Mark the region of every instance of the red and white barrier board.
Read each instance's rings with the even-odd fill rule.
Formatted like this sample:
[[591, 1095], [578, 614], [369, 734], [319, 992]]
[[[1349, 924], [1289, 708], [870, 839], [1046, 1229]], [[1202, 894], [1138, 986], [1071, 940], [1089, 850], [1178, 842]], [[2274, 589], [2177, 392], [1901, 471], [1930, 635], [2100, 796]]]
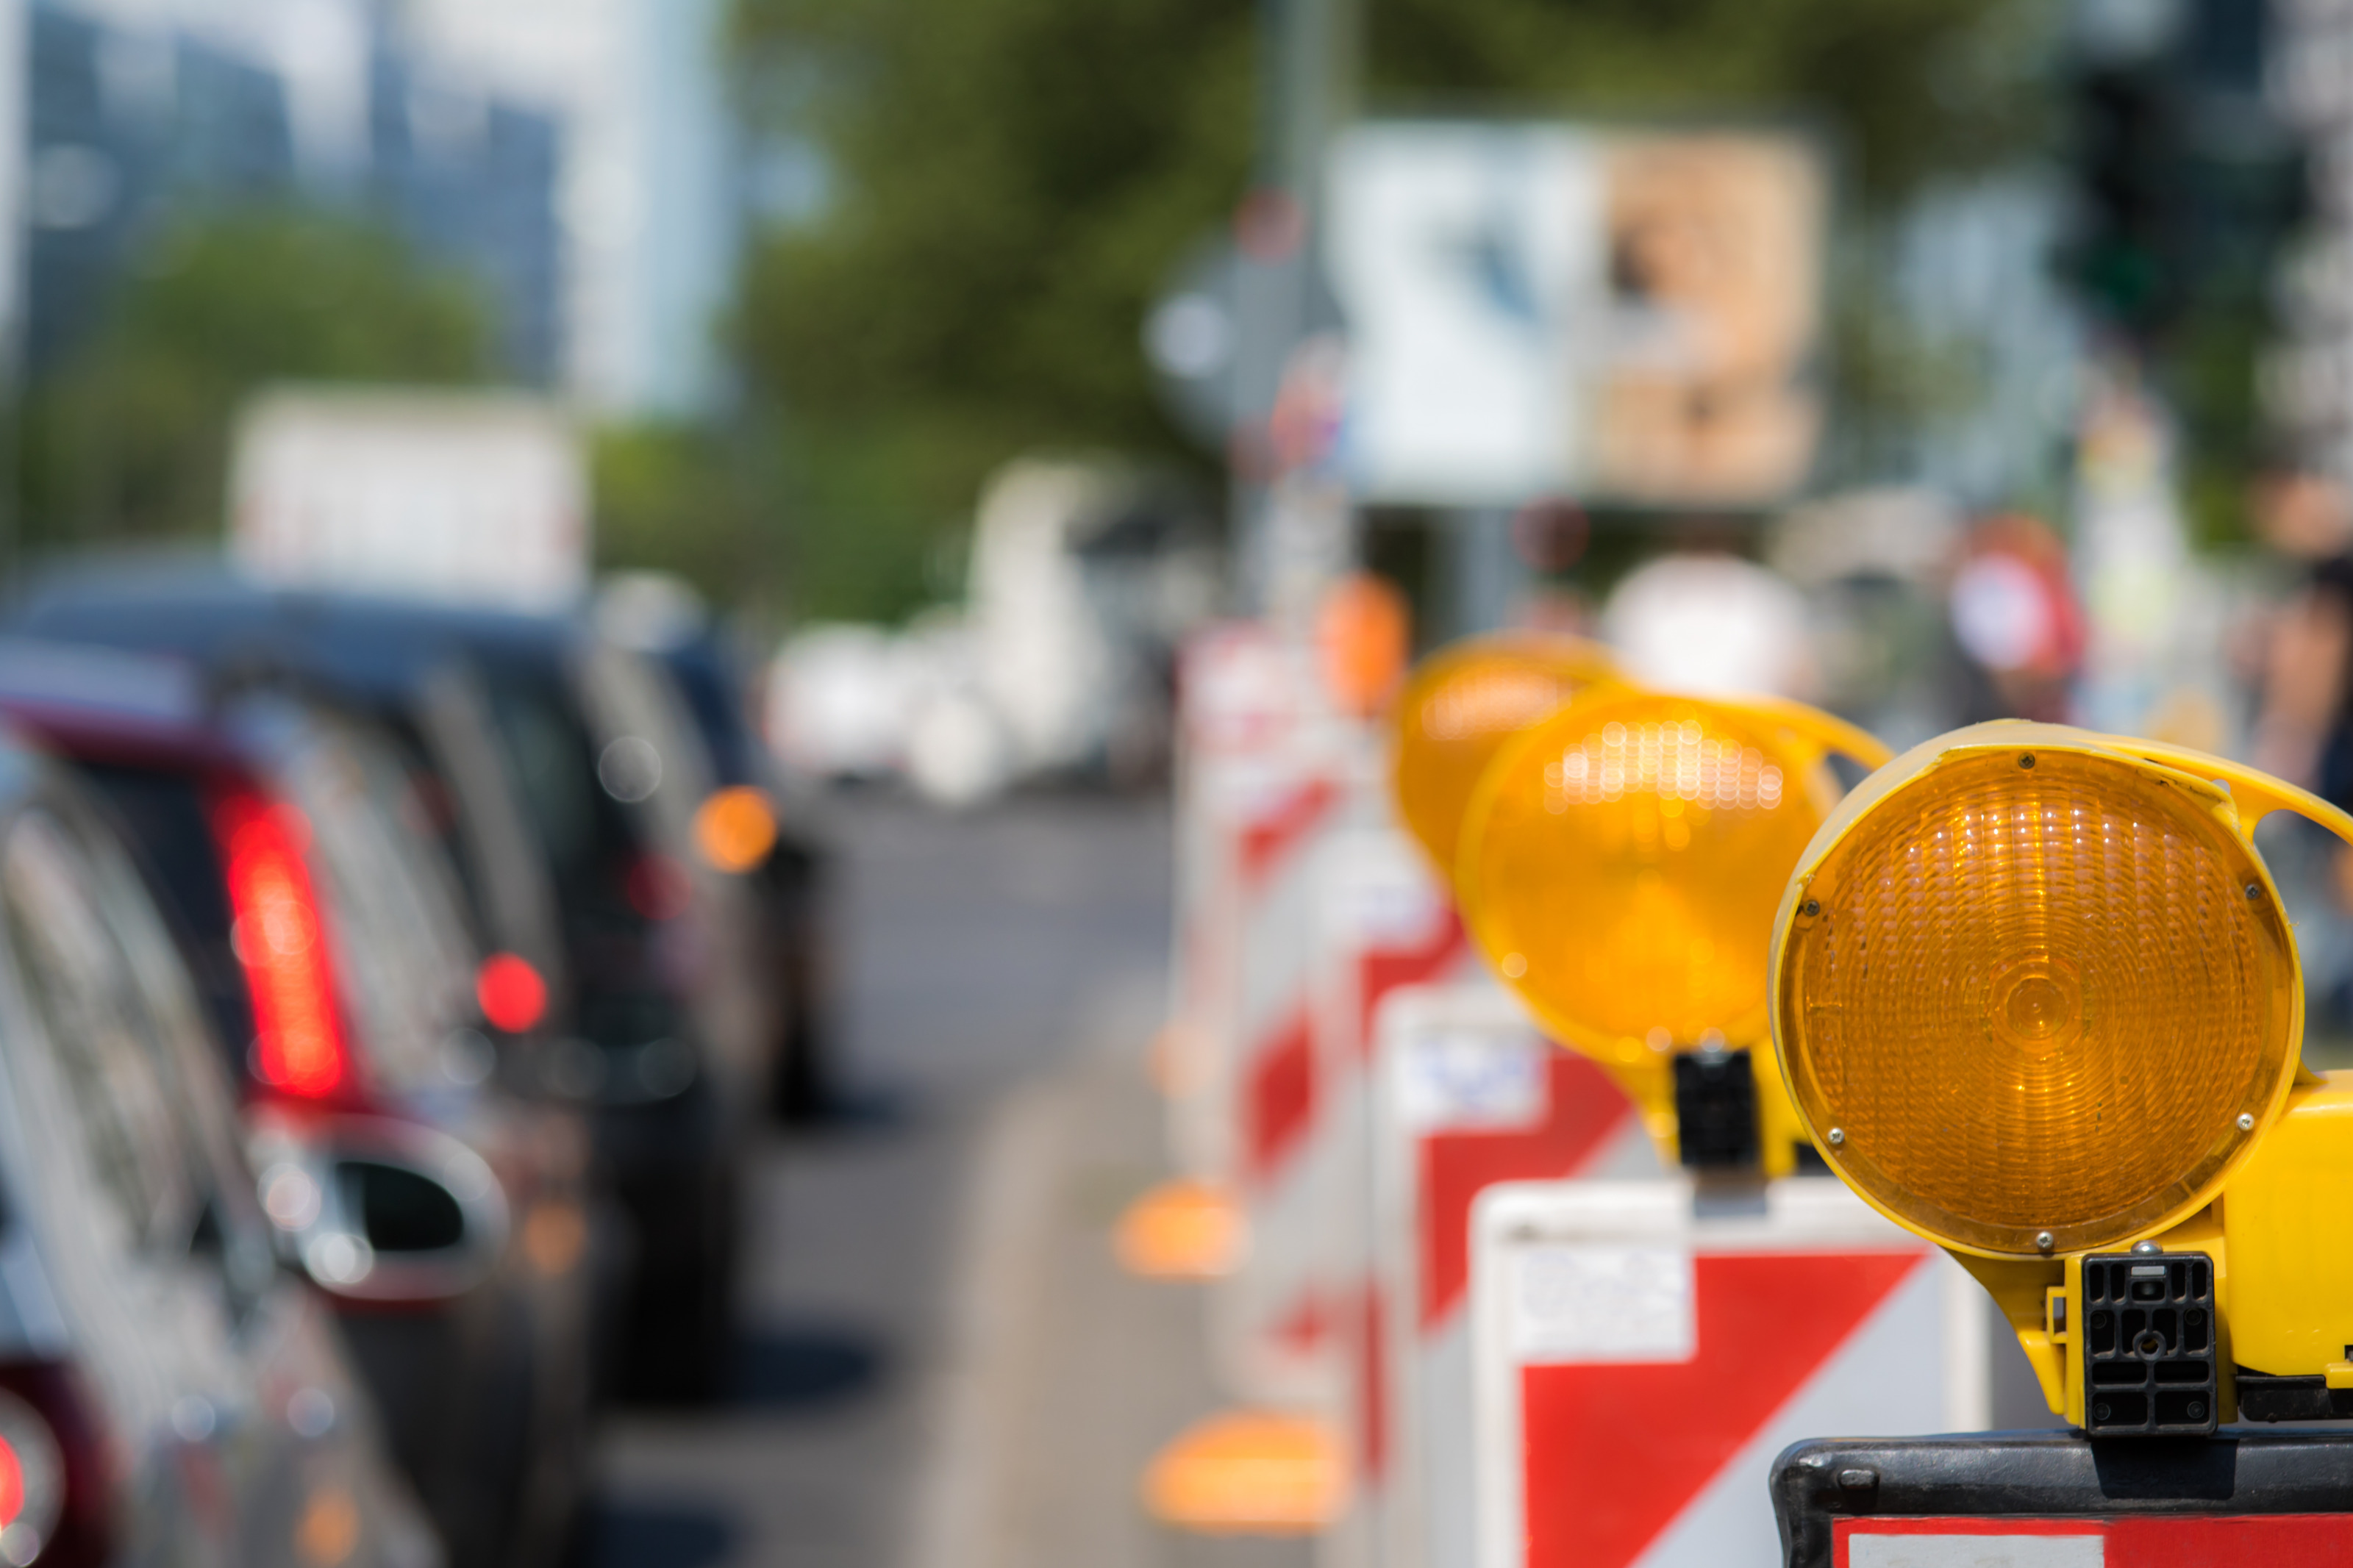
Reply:
[[[1385, 1315], [1374, 1264], [1376, 1243], [1370, 1178], [1375, 1022], [1390, 995], [1437, 981], [1462, 982], [1483, 972], [1443, 887], [1417, 847], [1393, 826], [1345, 828], [1326, 847], [1321, 868], [1314, 990], [1318, 1106], [1312, 1150], [1323, 1200], [1309, 1226], [1271, 1237], [1268, 1243], [1315, 1258], [1318, 1286], [1329, 1306], [1336, 1409], [1360, 1483], [1377, 1476], [1385, 1465], [1390, 1424], [1378, 1398], [1382, 1384], [1377, 1367]], [[1380, 1562], [1371, 1534], [1377, 1522], [1357, 1505], [1325, 1536], [1323, 1557], [1331, 1568]]]
[[2295, 1564], [2299, 1568], [2353, 1568], [2353, 1518], [2344, 1515], [2144, 1516], [2106, 1519], [2007, 1519], [1898, 1518], [1839, 1521], [1833, 1526], [1833, 1568], [2225, 1568], [2242, 1563]]
[[1988, 1415], [1988, 1305], [1977, 1284], [1934, 1247], [1892, 1225], [1831, 1177], [1799, 1177], [1757, 1186], [1711, 1188], [1679, 1176], [1645, 1182], [1580, 1181], [1492, 1186], [1473, 1205], [1472, 1253], [1479, 1568], [1774, 1568], [1782, 1559], [1766, 1480], [1774, 1457], [1792, 1441], [1824, 1435], [1894, 1436], [1981, 1428]]
[[1176, 903], [1173, 936], [1170, 1022], [1161, 1069], [1168, 1097], [1172, 1151], [1181, 1171], [1201, 1180], [1227, 1181], [1236, 1164], [1231, 1081], [1237, 1050], [1245, 917], [1270, 862], [1282, 859], [1296, 835], [1292, 825], [1319, 809], [1322, 792], [1307, 738], [1314, 728], [1309, 679], [1301, 655], [1263, 626], [1235, 622], [1211, 628], [1187, 643], [1178, 663], [1178, 750], [1175, 797]]
[[1321, 1404], [1332, 1391], [1331, 1309], [1318, 1237], [1335, 1198], [1329, 1161], [1320, 1157], [1329, 1110], [1315, 1038], [1314, 990], [1323, 885], [1330, 839], [1362, 802], [1344, 761], [1327, 753], [1303, 753], [1283, 795], [1243, 834], [1239, 845], [1231, 1065], [1220, 1089], [1229, 1158], [1225, 1179], [1242, 1205], [1249, 1239], [1240, 1266], [1212, 1292], [1211, 1322], [1217, 1359], [1238, 1394], [1256, 1401], [1298, 1405]]
[[1180, 676], [1185, 726], [1179, 791], [1179, 905], [1170, 1095], [1172, 1140], [1182, 1169], [1232, 1194], [1250, 1237], [1240, 1264], [1211, 1293], [1213, 1355], [1234, 1393], [1254, 1402], [1323, 1408], [1335, 1391], [1335, 1332], [1349, 1305], [1335, 1274], [1351, 1194], [1344, 1162], [1356, 1117], [1350, 1089], [1358, 1056], [1343, 1020], [1363, 1007], [1358, 949], [1390, 942], [1400, 924], [1418, 926], [1406, 942], [1459, 947], [1459, 933], [1431, 927], [1430, 903], [1367, 891], [1362, 866], [1388, 861], [1363, 841], [1388, 837], [1366, 826], [1388, 816], [1375, 752], [1363, 728], [1324, 712], [1301, 651], [1258, 627], [1222, 627], [1188, 647]]
[[1451, 984], [1396, 989], [1377, 1009], [1373, 1029], [1372, 1112], [1366, 1148], [1373, 1209], [1368, 1315], [1377, 1330], [1352, 1361], [1351, 1407], [1362, 1443], [1353, 1516], [1378, 1543], [1382, 1568], [1446, 1568], [1472, 1562], [1474, 1550], [1473, 1408], [1468, 1310], [1472, 1206], [1480, 1193], [1496, 1183], [1579, 1176], [1651, 1177], [1660, 1166], [1629, 1100], [1594, 1063], [1547, 1042], [1507, 993], [1483, 976]]

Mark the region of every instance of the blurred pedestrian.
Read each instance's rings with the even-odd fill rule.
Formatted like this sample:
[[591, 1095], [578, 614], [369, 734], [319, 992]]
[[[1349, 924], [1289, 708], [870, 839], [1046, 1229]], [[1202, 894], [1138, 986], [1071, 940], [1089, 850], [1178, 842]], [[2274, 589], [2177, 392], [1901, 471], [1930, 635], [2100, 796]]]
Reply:
[[2058, 722], [2071, 717], [2071, 685], [2082, 668], [2085, 645], [2085, 619], [2073, 583], [2065, 546], [2045, 523], [2026, 512], [2008, 511], [1982, 517], [1971, 525], [1962, 540], [1947, 594], [1947, 612], [1960, 657], [1959, 722], [2011, 717]]
[[[2249, 759], [2258, 767], [2314, 790], [2339, 806], [2353, 803], [2353, 499], [2341, 479], [2297, 455], [2286, 454], [2266, 463], [2255, 479], [2249, 500], [2257, 535], [2295, 569], [2295, 586], [2259, 629], [2252, 649], [2257, 703]], [[2265, 849], [2295, 922], [2297, 944], [2305, 964], [2311, 1029], [2316, 1036], [2344, 1037], [2353, 1021], [2353, 853], [2312, 824], [2298, 824]]]
[[2253, 487], [2252, 510], [2259, 537], [2297, 568], [2297, 585], [2270, 620], [2257, 658], [2259, 690], [2251, 760], [2260, 768], [2314, 790], [2341, 806], [2353, 802], [2353, 500], [2343, 480], [2311, 463], [2287, 459], [2268, 464]]

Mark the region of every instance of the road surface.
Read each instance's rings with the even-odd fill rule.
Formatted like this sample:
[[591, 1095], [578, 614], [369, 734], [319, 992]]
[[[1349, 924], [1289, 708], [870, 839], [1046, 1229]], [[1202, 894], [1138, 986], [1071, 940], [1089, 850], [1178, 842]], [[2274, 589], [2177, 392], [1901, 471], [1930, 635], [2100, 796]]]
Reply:
[[1150, 1525], [1134, 1504], [1135, 1479], [1159, 1443], [1219, 1402], [1204, 1369], [1198, 1290], [1128, 1279], [1110, 1263], [1104, 1235], [1124, 1203], [1165, 1172], [1156, 1106], [1143, 1080], [1142, 1050], [1159, 1021], [1168, 937], [1169, 842], [1164, 805], [1082, 795], [1028, 797], [961, 819], [869, 795], [835, 803], [845, 1061], [855, 1112], [826, 1131], [774, 1139], [757, 1170], [736, 1391], [721, 1410], [622, 1413], [608, 1427], [592, 1568], [1239, 1568], [1305, 1563], [1301, 1543], [1195, 1541]]

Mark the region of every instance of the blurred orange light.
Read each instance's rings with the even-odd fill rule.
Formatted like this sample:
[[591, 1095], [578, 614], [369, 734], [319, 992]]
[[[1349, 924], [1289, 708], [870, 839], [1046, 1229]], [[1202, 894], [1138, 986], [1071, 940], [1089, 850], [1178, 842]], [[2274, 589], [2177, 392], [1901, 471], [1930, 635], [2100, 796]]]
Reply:
[[765, 792], [752, 785], [737, 785], [719, 789], [703, 801], [694, 816], [693, 832], [697, 847], [708, 863], [723, 871], [741, 874], [763, 863], [776, 843], [779, 833], [776, 815]]
[[586, 1250], [587, 1220], [577, 1204], [547, 1200], [533, 1206], [521, 1230], [524, 1254], [540, 1275], [554, 1279], [571, 1272]]
[[295, 1542], [303, 1561], [316, 1568], [333, 1568], [351, 1557], [361, 1540], [361, 1520], [357, 1505], [348, 1490], [331, 1484], [314, 1490], [308, 1500], [295, 1531]]
[[1219, 1189], [1196, 1182], [1176, 1181], [1158, 1185], [1135, 1201], [1122, 1216], [1113, 1234], [1113, 1251], [1128, 1271], [1145, 1278], [1212, 1279], [1229, 1274], [1240, 1262], [1246, 1237], [1245, 1221], [1235, 1200]]
[[2230, 766], [2210, 758], [2197, 774], [2158, 766], [2080, 731], [2004, 722], [1934, 742], [1868, 783], [1819, 836], [1783, 907], [1775, 958], [1775, 1028], [1791, 1095], [1826, 1157], [1858, 1191], [1896, 1219], [1937, 1239], [1984, 1254], [2035, 1256], [2109, 1247], [2179, 1221], [2205, 1204], [2279, 1110], [2297, 1067], [2302, 996], [2293, 938], [2267, 873], [2241, 830], [2232, 795], [2209, 781]]
[[1325, 686], [1335, 706], [1343, 712], [1366, 718], [1380, 710], [1396, 689], [1409, 653], [1410, 614], [1403, 595], [1390, 584], [1368, 573], [1356, 573], [1341, 580], [1327, 594], [1318, 611], [1317, 639]]
[[1146, 1510], [1164, 1523], [1208, 1533], [1291, 1535], [1322, 1531], [1338, 1517], [1347, 1494], [1345, 1466], [1341, 1442], [1328, 1424], [1310, 1418], [1245, 1411], [1208, 1418], [1183, 1433], [1153, 1461], [1143, 1481]]
[[1603, 648], [1580, 639], [1558, 636], [1507, 635], [1460, 642], [1431, 656], [1414, 672], [1397, 705], [1393, 786], [1405, 825], [1443, 874], [1452, 876], [1461, 821], [1482, 773], [1511, 738], [1549, 715], [1590, 684], [1616, 679], [1614, 666]]

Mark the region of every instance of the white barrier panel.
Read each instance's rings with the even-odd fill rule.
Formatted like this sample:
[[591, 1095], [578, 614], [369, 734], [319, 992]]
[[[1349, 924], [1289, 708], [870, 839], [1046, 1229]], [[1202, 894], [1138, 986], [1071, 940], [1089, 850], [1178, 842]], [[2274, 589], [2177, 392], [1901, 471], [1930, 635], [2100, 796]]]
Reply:
[[1351, 1405], [1373, 1440], [1360, 1468], [1355, 1510], [1378, 1542], [1382, 1568], [1451, 1568], [1472, 1562], [1476, 1533], [1472, 1479], [1473, 1407], [1468, 1312], [1472, 1205], [1493, 1184], [1584, 1175], [1654, 1176], [1659, 1169], [1653, 1148], [1626, 1097], [1593, 1062], [1547, 1042], [1508, 994], [1483, 978], [1392, 992], [1375, 1016], [1368, 1149], [1373, 1214], [1369, 1314], [1378, 1326], [1366, 1356], [1352, 1359]]
[[1211, 1293], [1211, 1328], [1217, 1360], [1238, 1394], [1255, 1402], [1320, 1405], [1332, 1393], [1332, 1320], [1313, 1238], [1328, 1208], [1329, 1172], [1315, 1157], [1322, 1105], [1314, 1018], [1314, 963], [1319, 893], [1327, 837], [1347, 816], [1352, 795], [1334, 760], [1301, 745], [1283, 786], [1236, 838], [1232, 1049], [1219, 1100], [1228, 1131], [1228, 1184], [1242, 1204], [1249, 1238], [1240, 1266]]
[[[1356, 1479], [1351, 1495], [1362, 1500], [1385, 1466], [1389, 1424], [1378, 1400], [1382, 1305], [1374, 1272], [1370, 1156], [1373, 1023], [1386, 999], [1405, 988], [1479, 973], [1480, 965], [1444, 889], [1416, 846], [1393, 826], [1345, 828], [1326, 847], [1322, 868], [1314, 1001], [1320, 1096], [1314, 1152], [1324, 1199], [1310, 1230], [1271, 1237], [1269, 1245], [1296, 1248], [1316, 1257], [1334, 1328], [1334, 1369], [1343, 1394], [1336, 1405]], [[1325, 1568], [1352, 1568], [1380, 1561], [1372, 1533], [1377, 1523], [1360, 1502], [1353, 1504], [1320, 1543]]]
[[1757, 1186], [1712, 1188], [1678, 1177], [1644, 1182], [1579, 1181], [1491, 1186], [1475, 1204], [1472, 1224], [1472, 1355], [1477, 1409], [1478, 1568], [1776, 1568], [1782, 1560], [1766, 1481], [1773, 1457], [1799, 1437], [1919, 1434], [1982, 1428], [1988, 1415], [1986, 1304], [1977, 1284], [1933, 1246], [1892, 1225], [1831, 1177], [1799, 1177]]
[[1288, 809], [1301, 781], [1302, 735], [1311, 727], [1309, 680], [1301, 655], [1265, 627], [1249, 622], [1216, 626], [1190, 639], [1180, 653], [1174, 834], [1176, 864], [1169, 1028], [1161, 1044], [1160, 1073], [1168, 1099], [1171, 1149], [1180, 1171], [1204, 1182], [1229, 1180], [1235, 1164], [1230, 1086], [1238, 1018], [1241, 922], [1247, 883], [1244, 845]]

